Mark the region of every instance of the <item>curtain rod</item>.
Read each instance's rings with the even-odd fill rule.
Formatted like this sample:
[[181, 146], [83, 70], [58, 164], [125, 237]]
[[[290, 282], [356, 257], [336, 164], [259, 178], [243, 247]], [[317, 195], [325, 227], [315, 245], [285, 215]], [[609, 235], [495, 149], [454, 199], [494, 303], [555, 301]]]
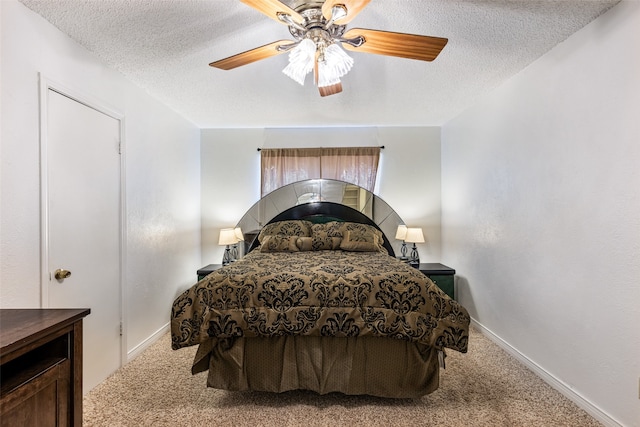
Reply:
[[[309, 147], [312, 148], [344, 148], [342, 147]], [[369, 148], [368, 147], [363, 147], [365, 146], [361, 147], [347, 147], [350, 148]], [[385, 149], [385, 148], [384, 144], [383, 146], [382, 146], [377, 147], [381, 149]], [[257, 148], [257, 152], [262, 151], [262, 148]]]

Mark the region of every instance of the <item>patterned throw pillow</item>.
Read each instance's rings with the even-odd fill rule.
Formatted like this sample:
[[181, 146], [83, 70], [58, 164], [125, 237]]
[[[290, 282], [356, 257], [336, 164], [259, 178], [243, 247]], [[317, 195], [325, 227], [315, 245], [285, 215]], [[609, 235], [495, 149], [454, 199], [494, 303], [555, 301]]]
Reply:
[[342, 238], [329, 236], [328, 232], [316, 232], [312, 234], [312, 249], [316, 251], [323, 250], [334, 250], [339, 249]]
[[[353, 251], [357, 250], [376, 251], [387, 253], [383, 245], [384, 243], [383, 233], [378, 229], [372, 225], [350, 222], [345, 222], [333, 221], [322, 224], [313, 224], [311, 228], [311, 236], [313, 240], [313, 250], [319, 250], [333, 248]], [[349, 243], [344, 243], [344, 235], [348, 232], [350, 235]], [[363, 242], [368, 244], [357, 244], [352, 242]], [[327, 239], [332, 239], [331, 244]], [[373, 244], [376, 249], [371, 249]], [[334, 247], [337, 242], [338, 247]], [[340, 239], [339, 242], [334, 239]], [[344, 248], [341, 246], [345, 244]]]
[[331, 237], [327, 236], [326, 232], [318, 232], [314, 233], [312, 237], [298, 237], [296, 243], [296, 244], [300, 251], [310, 251], [333, 250], [339, 249], [342, 239], [338, 237]]
[[278, 235], [304, 237], [311, 237], [311, 229], [312, 223], [304, 220], [287, 220], [285, 221], [280, 221], [268, 224], [263, 227], [258, 236], [258, 241], [262, 244], [266, 236]]
[[[351, 240], [361, 239], [359, 240], [365, 239], [365, 236], [369, 236], [372, 234], [378, 237], [378, 241], [381, 245], [383, 241], [383, 233], [379, 230], [371, 225], [349, 222], [344, 222], [342, 228], [342, 233], [349, 231], [351, 236]], [[356, 237], [358, 236], [362, 236], [362, 238]]]
[[313, 250], [312, 243], [312, 237], [298, 237], [296, 240], [296, 245], [300, 251], [311, 251]]
[[316, 234], [320, 233], [324, 233], [330, 237], [335, 237], [342, 238], [342, 226], [347, 223], [335, 221], [330, 222], [317, 224], [313, 224], [311, 228], [311, 238]]
[[349, 230], [344, 232], [344, 236], [340, 245], [340, 249], [347, 251], [370, 252], [379, 252], [380, 248], [379, 239], [377, 235], [373, 233], [353, 232]]
[[261, 242], [260, 251], [261, 253], [276, 252], [295, 252], [299, 251], [299, 250], [296, 244], [298, 237], [294, 236], [276, 235], [270, 235], [264, 237], [262, 244]]
[[[386, 252], [383, 246], [384, 241], [383, 234], [379, 229], [371, 225], [351, 222], [331, 222], [326, 224], [325, 223], [327, 235], [334, 237], [344, 237], [345, 232], [349, 232], [351, 236], [350, 240], [354, 241], [368, 241], [372, 244], [371, 239], [366, 237], [372, 235], [377, 236], [377, 244], [381, 252]], [[312, 234], [315, 230], [312, 226]]]

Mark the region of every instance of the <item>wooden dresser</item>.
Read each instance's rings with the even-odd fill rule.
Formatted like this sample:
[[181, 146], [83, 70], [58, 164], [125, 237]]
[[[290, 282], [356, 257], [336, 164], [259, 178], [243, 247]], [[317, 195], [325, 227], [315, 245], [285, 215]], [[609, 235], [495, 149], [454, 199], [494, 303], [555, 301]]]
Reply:
[[90, 313], [90, 309], [0, 309], [0, 427], [19, 426], [82, 426], [82, 319]]

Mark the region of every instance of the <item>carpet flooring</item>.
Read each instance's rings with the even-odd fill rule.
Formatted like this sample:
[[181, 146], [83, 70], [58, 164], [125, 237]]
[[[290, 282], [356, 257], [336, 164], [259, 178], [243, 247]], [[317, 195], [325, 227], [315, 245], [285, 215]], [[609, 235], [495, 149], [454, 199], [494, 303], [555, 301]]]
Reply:
[[174, 351], [170, 350], [170, 335], [166, 334], [137, 357], [88, 393], [84, 399], [84, 426], [93, 426], [324, 426], [502, 426], [506, 427], [531, 426], [551, 427], [555, 426], [588, 427], [602, 425], [547, 384], [478, 331], [472, 327], [468, 354], [447, 351], [446, 370], [441, 370], [440, 389], [419, 399], [387, 399], [364, 396], [347, 396], [337, 393], [322, 395], [301, 391], [278, 394], [259, 392], [229, 392], [206, 387], [206, 373], [191, 376], [190, 369], [196, 347]]

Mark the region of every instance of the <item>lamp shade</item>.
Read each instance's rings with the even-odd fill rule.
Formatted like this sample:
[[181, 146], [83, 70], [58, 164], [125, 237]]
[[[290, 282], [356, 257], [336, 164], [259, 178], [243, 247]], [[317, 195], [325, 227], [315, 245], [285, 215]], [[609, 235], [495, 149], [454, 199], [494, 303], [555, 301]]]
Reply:
[[425, 241], [422, 229], [419, 227], [415, 228], [407, 228], [406, 235], [404, 240], [407, 242], [412, 243], [424, 243]]
[[219, 243], [217, 244], [222, 245], [232, 245], [238, 242], [234, 229], [235, 228], [226, 228], [220, 230]]
[[294, 48], [289, 52], [289, 63], [283, 70], [284, 73], [295, 81], [304, 86], [304, 81], [307, 74], [313, 70], [315, 62], [316, 44], [310, 39], [304, 39]]
[[332, 44], [324, 50], [324, 61], [318, 61], [318, 74], [319, 78], [317, 83], [318, 87], [324, 87], [334, 85], [340, 83], [340, 78], [349, 72], [353, 65], [353, 59], [349, 56], [340, 48], [338, 44]]
[[240, 227], [236, 227], [234, 230], [234, 233], [236, 237], [237, 242], [243, 241], [244, 239], [244, 237], [242, 231]]
[[[332, 43], [325, 47], [319, 47], [311, 38], [305, 38], [295, 47], [289, 52], [289, 63], [283, 70], [284, 73], [298, 83], [304, 85], [306, 75], [312, 72], [317, 63], [317, 86], [322, 88], [336, 85], [340, 83], [340, 78], [349, 72], [353, 65], [354, 61], [337, 43]], [[338, 14], [339, 19], [345, 11], [343, 8], [339, 8], [341, 12], [343, 12]]]
[[399, 225], [396, 233], [395, 239], [400, 240], [405, 240], [407, 232], [407, 226], [405, 225]]

